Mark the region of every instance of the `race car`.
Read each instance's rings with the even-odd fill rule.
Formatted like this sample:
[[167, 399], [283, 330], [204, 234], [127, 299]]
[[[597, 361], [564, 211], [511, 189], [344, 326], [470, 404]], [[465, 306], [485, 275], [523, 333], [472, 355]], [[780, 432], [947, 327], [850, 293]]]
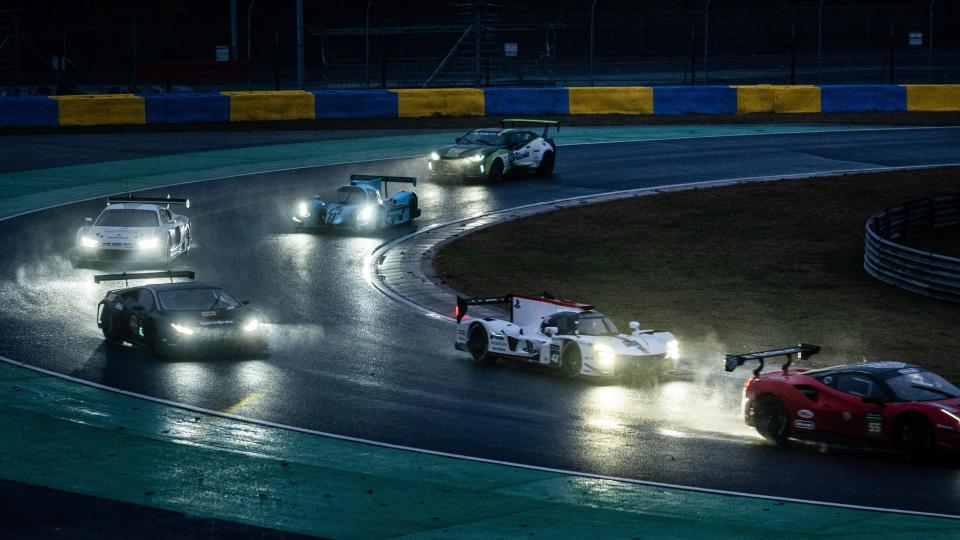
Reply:
[[[173, 282], [174, 278], [195, 279], [193, 271], [166, 271], [96, 275], [94, 279], [97, 284], [106, 281], [125, 281], [126, 288], [110, 290], [99, 303], [97, 309], [97, 324], [107, 341], [116, 343], [127, 342], [144, 348], [159, 355], [196, 354], [224, 352], [250, 353], [263, 351], [267, 345], [261, 326], [261, 316], [247, 308], [248, 302], [238, 300], [219, 287], [195, 282]], [[168, 277], [171, 282], [129, 287], [129, 280], [163, 279]]]
[[189, 209], [190, 199], [182, 198], [145, 197], [129, 195], [120, 197], [108, 197], [105, 208], [96, 219], [86, 218], [86, 224], [78, 229], [76, 237], [80, 260], [86, 262], [123, 260], [128, 261], [147, 261], [167, 263], [190, 250], [192, 233], [190, 221], [187, 217], [170, 212], [170, 205], [182, 205]]
[[[556, 143], [547, 135], [550, 128], [559, 129], [557, 121], [516, 119], [504, 119], [501, 128], [487, 128], [475, 129], [456, 139], [456, 144], [441, 148], [431, 153], [428, 160], [428, 169], [433, 177], [481, 178], [494, 183], [513, 171], [531, 171], [540, 176], [549, 176], [553, 173], [557, 152]], [[519, 124], [543, 125], [543, 132], [539, 135], [532, 131], [513, 127]]]
[[[854, 442], [858, 444], [892, 447], [912, 456], [925, 456], [939, 449], [957, 454], [960, 449], [960, 388], [933, 372], [912, 364], [889, 360], [850, 364], [815, 370], [791, 369], [793, 355], [807, 359], [821, 350], [819, 346], [802, 344], [794, 347], [725, 356], [725, 370], [730, 372], [747, 362], [759, 362], [752, 376], [745, 382], [742, 401], [743, 418], [765, 438], [779, 444], [793, 438], [832, 443]], [[763, 373], [764, 359], [783, 356], [785, 360], [780, 370]]]
[[399, 191], [389, 196], [389, 185], [393, 183], [405, 183], [415, 186], [418, 179], [411, 177], [399, 177], [380, 175], [365, 175], [355, 174], [350, 176], [350, 183], [339, 188], [335, 193], [332, 202], [325, 202], [319, 194], [308, 201], [299, 201], [293, 219], [298, 228], [343, 227], [358, 231], [365, 231], [409, 223], [421, 215], [417, 194], [411, 191]]
[[[556, 369], [564, 376], [572, 378], [577, 376], [607, 378], [627, 376], [658, 376], [675, 368], [679, 353], [679, 345], [672, 333], [653, 330], [642, 330], [638, 322], [630, 322], [631, 335], [621, 334], [612, 321], [589, 305], [555, 298], [549, 295], [535, 296], [509, 294], [501, 297], [468, 299], [458, 296], [456, 310], [457, 327], [455, 349], [470, 353], [476, 361], [491, 364], [502, 358], [537, 364]], [[493, 318], [471, 318], [466, 315], [470, 305], [510, 304], [510, 321]]]

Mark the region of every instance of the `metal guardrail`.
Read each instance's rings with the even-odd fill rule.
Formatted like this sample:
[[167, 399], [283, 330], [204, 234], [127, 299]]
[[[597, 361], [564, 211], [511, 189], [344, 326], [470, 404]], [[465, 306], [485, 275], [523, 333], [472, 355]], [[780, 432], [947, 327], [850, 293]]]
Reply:
[[938, 230], [960, 226], [960, 193], [952, 193], [909, 202], [875, 213], [866, 222], [864, 268], [868, 274], [884, 282], [912, 292], [947, 301], [960, 303], [960, 259], [912, 248], [899, 243], [925, 237]]

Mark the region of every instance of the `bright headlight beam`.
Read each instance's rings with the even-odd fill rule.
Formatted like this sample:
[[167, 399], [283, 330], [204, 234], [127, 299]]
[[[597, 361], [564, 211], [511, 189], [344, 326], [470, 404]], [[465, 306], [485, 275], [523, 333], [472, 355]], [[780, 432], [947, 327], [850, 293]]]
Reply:
[[440, 158], [439, 154], [435, 151], [434, 151], [430, 153], [429, 159], [435, 161], [440, 159]]
[[177, 332], [181, 334], [187, 335], [191, 335], [195, 333], [193, 329], [188, 326], [176, 324], [177, 323], [171, 323], [171, 328]]
[[668, 357], [675, 359], [679, 358], [679, 344], [677, 340], [672, 340], [666, 343], [666, 350]]
[[373, 214], [373, 207], [369, 206], [365, 206], [359, 211], [358, 216], [358, 221], [366, 221], [370, 220]]
[[138, 248], [143, 249], [150, 249], [158, 247], [160, 243], [160, 238], [145, 238], [147, 239], [142, 239], [137, 242]]
[[472, 156], [468, 159], [473, 162], [478, 162], [483, 161], [484, 157], [481, 153], [476, 155]]
[[603, 343], [597, 343], [593, 345], [594, 352], [600, 367], [607, 368], [612, 367], [615, 361], [616, 355], [614, 351], [610, 346]]
[[304, 218], [309, 217], [310, 215], [309, 207], [305, 201], [301, 201], [298, 206], [298, 213], [299, 217]]
[[84, 236], [85, 237], [81, 237], [80, 242], [81, 246], [90, 248], [98, 246], [98, 242], [96, 239]]
[[243, 330], [249, 332], [257, 330], [259, 326], [259, 322], [258, 319], [251, 319], [243, 326]]

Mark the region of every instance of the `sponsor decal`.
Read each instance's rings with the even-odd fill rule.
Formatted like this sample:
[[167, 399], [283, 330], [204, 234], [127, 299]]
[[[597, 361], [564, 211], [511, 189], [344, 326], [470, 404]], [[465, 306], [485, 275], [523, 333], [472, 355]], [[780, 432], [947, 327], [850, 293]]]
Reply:
[[639, 342], [629, 338], [620, 338], [624, 345], [629, 348], [635, 348], [639, 349], [643, 353], [649, 353], [649, 350], [647, 349]]
[[865, 417], [866, 421], [867, 435], [873, 437], [881, 437], [883, 434], [883, 416], [878, 413], [867, 413]]
[[124, 307], [123, 303], [119, 302], [115, 304], [114, 307], [117, 311], [121, 311], [125, 308]]
[[216, 315], [216, 311], [214, 310], [212, 311], [203, 311], [201, 312], [201, 316], [206, 317], [212, 317]]
[[814, 413], [811, 411], [807, 409], [801, 409], [797, 411], [797, 416], [803, 419], [810, 419], [814, 417]]
[[814, 422], [806, 420], [795, 420], [794, 425], [796, 428], [808, 430], [814, 430], [816, 426]]
[[560, 344], [550, 344], [550, 364], [558, 364], [560, 359]]
[[235, 321], [229, 320], [223, 320], [219, 321], [209, 321], [201, 322], [199, 326], [212, 326], [227, 325], [231, 325], [235, 324]]
[[520, 160], [526, 158], [530, 156], [530, 150], [523, 150], [515, 152], [509, 154], [511, 161], [515, 161]]

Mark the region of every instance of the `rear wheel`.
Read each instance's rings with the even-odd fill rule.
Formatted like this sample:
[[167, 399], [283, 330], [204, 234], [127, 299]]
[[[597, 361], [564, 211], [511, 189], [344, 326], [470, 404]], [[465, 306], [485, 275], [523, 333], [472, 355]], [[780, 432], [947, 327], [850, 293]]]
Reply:
[[487, 180], [490, 182], [497, 182], [501, 180], [503, 176], [504, 169], [504, 165], [502, 159], [494, 159], [491, 164], [490, 169], [487, 175]]
[[560, 370], [563, 375], [568, 378], [573, 378], [580, 374], [582, 366], [582, 359], [579, 347], [575, 344], [568, 344], [564, 349], [562, 354]]
[[780, 399], [768, 394], [758, 397], [754, 405], [753, 417], [755, 429], [765, 438], [778, 444], [784, 444], [789, 436], [789, 418], [787, 409]]
[[101, 321], [101, 328], [105, 339], [111, 343], [122, 343], [122, 338], [119, 332], [115, 327], [112, 316], [106, 315]]
[[911, 457], [925, 457], [932, 453], [934, 446], [934, 434], [930, 423], [922, 416], [912, 414], [902, 418], [897, 421], [894, 433], [894, 442], [898, 449]]
[[489, 352], [489, 337], [487, 331], [483, 325], [478, 323], [471, 326], [469, 331], [467, 345], [470, 352], [476, 362], [483, 363], [489, 365], [495, 364], [495, 358]]
[[546, 177], [552, 175], [555, 164], [555, 153], [551, 151], [548, 151], [544, 153], [539, 165], [536, 169], [536, 174], [539, 176]]

